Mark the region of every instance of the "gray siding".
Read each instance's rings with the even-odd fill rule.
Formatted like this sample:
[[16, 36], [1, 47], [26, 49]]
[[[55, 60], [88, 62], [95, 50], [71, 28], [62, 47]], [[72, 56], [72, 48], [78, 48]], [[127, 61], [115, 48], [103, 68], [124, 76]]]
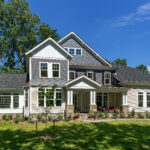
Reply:
[[[32, 80], [30, 81], [30, 85], [33, 86], [51, 86], [55, 84], [59, 85], [57, 86], [62, 86], [63, 84], [67, 82], [68, 78], [68, 61], [66, 60], [58, 60], [46, 59], [42, 59], [32, 58], [31, 60], [32, 68], [31, 66], [32, 70]], [[40, 62], [45, 62], [60, 63], [60, 78], [40, 78], [39, 75], [39, 66]]]
[[100, 66], [105, 65], [101, 62], [95, 57], [86, 49], [73, 38], [69, 38], [69, 39], [65, 41], [62, 45], [62, 47], [78, 48], [82, 48], [82, 56], [76, 55], [78, 56], [73, 56], [72, 61], [71, 59], [70, 64], [79, 65], [91, 65]]

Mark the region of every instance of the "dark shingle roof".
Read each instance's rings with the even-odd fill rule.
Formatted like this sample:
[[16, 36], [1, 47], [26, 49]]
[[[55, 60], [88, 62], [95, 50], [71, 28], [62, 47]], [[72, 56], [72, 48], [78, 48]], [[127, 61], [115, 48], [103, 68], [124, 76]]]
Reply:
[[116, 73], [118, 74], [114, 75], [118, 80], [125, 83], [126, 82], [135, 82], [137, 83], [150, 82], [150, 74], [141, 70], [138, 69], [125, 66], [116, 64], [111, 64], [114, 66], [112, 67], [117, 67]]
[[20, 74], [6, 73], [0, 73], [0, 89], [22, 89], [25, 84], [27, 80], [27, 74]]

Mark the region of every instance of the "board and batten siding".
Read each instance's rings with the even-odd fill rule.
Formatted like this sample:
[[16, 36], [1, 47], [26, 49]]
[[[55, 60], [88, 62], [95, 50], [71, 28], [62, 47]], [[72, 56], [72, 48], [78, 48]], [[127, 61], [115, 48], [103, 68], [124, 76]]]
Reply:
[[[30, 107], [31, 105], [30, 111], [31, 109], [30, 114], [32, 114], [45, 113], [45, 111], [44, 107], [39, 107], [38, 104], [38, 87], [31, 87], [30, 89], [31, 97], [30, 97], [31, 99], [30, 104], [31, 102]], [[62, 105], [60, 106], [52, 107], [49, 109], [50, 113], [55, 114], [60, 114], [64, 113], [65, 107], [64, 96], [62, 96]], [[62, 91], [62, 95], [64, 95], [63, 93]]]
[[146, 93], [149, 92], [150, 92], [150, 87], [149, 89], [145, 88], [140, 88], [142, 89], [138, 88], [132, 88], [128, 90], [127, 95], [127, 104], [129, 107], [129, 111], [132, 111], [133, 109], [138, 112], [141, 112], [150, 111], [150, 106], [149, 108], [145, 107], [140, 107], [139, 109], [138, 104], [138, 92], [143, 92], [143, 97], [144, 99], [143, 104], [146, 99]]

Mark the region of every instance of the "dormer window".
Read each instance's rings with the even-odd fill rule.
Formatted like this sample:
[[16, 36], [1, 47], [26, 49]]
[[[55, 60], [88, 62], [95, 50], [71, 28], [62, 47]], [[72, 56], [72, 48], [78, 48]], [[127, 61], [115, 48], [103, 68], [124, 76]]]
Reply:
[[70, 47], [69, 52], [71, 55], [75, 55], [75, 49], [71, 48]]
[[91, 79], [93, 79], [93, 72], [87, 72], [87, 77]]
[[76, 55], [81, 55], [81, 49], [76, 49]]
[[41, 77], [48, 77], [48, 73], [47, 68], [48, 70], [47, 63], [41, 63]]
[[104, 84], [106, 85], [110, 85], [111, 83], [111, 73], [109, 72], [105, 72], [104, 75]]

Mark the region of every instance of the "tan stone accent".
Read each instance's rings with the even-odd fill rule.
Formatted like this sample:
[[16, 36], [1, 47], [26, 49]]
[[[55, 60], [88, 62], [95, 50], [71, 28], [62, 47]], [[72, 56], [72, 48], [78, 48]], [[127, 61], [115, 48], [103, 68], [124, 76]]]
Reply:
[[90, 105], [90, 111], [88, 112], [92, 113], [97, 111], [97, 105]]
[[123, 111], [125, 115], [126, 118], [128, 116], [129, 106], [121, 105], [123, 106], [120, 106], [121, 111]]
[[73, 114], [74, 112], [74, 106], [72, 105], [67, 105], [66, 108], [66, 114]]

